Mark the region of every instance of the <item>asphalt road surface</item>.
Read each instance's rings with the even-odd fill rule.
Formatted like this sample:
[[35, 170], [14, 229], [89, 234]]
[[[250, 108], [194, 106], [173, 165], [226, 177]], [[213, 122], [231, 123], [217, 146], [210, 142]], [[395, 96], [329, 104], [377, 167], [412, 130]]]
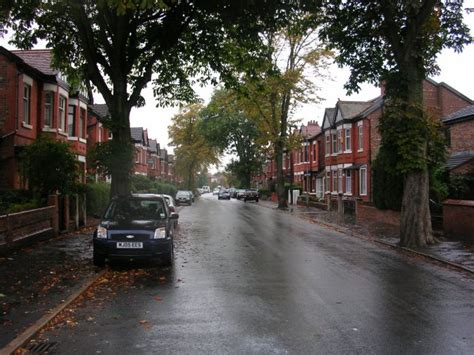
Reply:
[[474, 354], [474, 281], [469, 275], [363, 240], [341, 234], [309, 223], [285, 213], [249, 202], [219, 200], [208, 194], [191, 206], [180, 211], [180, 231], [176, 243], [176, 257], [174, 266], [170, 268], [130, 264], [113, 266], [104, 287], [95, 291], [63, 320], [63, 324], [43, 333], [41, 339], [54, 345], [54, 353], [109, 354], [224, 354], [228, 353], [267, 354]]

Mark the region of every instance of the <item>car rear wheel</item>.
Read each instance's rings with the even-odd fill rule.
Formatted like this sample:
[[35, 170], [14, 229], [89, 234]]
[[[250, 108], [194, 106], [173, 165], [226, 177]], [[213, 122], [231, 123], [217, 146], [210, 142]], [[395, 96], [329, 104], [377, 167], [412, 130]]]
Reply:
[[93, 264], [96, 266], [100, 267], [104, 267], [105, 265], [105, 256], [97, 253], [94, 250], [93, 257]]

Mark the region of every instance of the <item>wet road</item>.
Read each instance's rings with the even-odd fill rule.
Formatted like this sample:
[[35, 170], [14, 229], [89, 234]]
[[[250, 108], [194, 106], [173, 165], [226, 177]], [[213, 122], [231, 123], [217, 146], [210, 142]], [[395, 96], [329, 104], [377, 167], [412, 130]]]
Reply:
[[149, 267], [139, 271], [132, 265], [114, 267], [110, 272], [118, 277], [129, 274], [123, 287], [106, 287], [96, 291], [95, 301], [86, 301], [75, 311], [73, 325], [46, 331], [41, 338], [56, 343], [56, 353], [121, 354], [211, 353], [392, 354], [472, 354], [474, 350], [474, 283], [472, 277], [380, 246], [326, 229], [272, 209], [238, 201], [217, 201], [216, 196], [206, 195], [190, 207], [183, 208], [180, 213], [180, 235], [176, 242], [176, 258], [174, 267], [168, 269]]

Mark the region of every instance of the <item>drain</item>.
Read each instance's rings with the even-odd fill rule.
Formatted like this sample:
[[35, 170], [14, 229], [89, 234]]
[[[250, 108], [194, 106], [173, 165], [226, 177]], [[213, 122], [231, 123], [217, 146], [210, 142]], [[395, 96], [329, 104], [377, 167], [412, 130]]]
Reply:
[[41, 343], [30, 344], [27, 348], [28, 351], [27, 354], [48, 354], [55, 350], [58, 344], [59, 343], [53, 342], [39, 342]]

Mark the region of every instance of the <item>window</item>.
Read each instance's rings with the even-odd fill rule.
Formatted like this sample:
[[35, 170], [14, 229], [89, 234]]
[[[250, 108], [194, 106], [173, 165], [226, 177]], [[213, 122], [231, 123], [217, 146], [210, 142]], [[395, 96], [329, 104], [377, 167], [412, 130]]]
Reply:
[[363, 150], [363, 126], [361, 123], [358, 127], [358, 150], [361, 151]]
[[337, 176], [337, 172], [335, 169], [332, 173], [332, 190], [333, 192], [337, 192], [337, 181], [338, 183]]
[[345, 151], [351, 151], [351, 130], [352, 129], [349, 128], [345, 129]]
[[54, 101], [54, 97], [52, 92], [46, 92], [45, 94], [44, 115], [44, 125], [50, 127], [52, 126], [53, 113]]
[[330, 188], [331, 184], [330, 183], [330, 174], [328, 171], [325, 176], [325, 180], [324, 184], [325, 190], [326, 192], [330, 192]]
[[32, 124], [31, 123], [31, 119], [30, 114], [31, 114], [30, 110], [31, 98], [31, 86], [26, 84], [24, 84], [23, 103], [23, 114], [24, 112], [23, 118], [23, 122], [28, 125]]
[[360, 171], [360, 179], [359, 183], [360, 187], [360, 195], [367, 195], [367, 172], [366, 168], [361, 168]]
[[309, 160], [309, 147], [307, 144], [304, 148], [304, 152], [305, 158], [304, 156], [305, 160], [303, 161], [308, 162]]
[[65, 113], [66, 105], [66, 98], [62, 96], [60, 96], [59, 99], [59, 126], [58, 128], [63, 131], [65, 131], [66, 127], [66, 111]]
[[337, 151], [338, 153], [342, 152], [342, 130], [338, 130], [337, 133]]
[[342, 169], [339, 169], [338, 172], [338, 191], [341, 192], [342, 192], [343, 186], [343, 178]]
[[326, 135], [325, 140], [326, 138], [326, 145], [325, 150], [326, 148], [325, 154], [328, 155], [330, 154], [330, 135], [328, 135], [330, 134]]
[[85, 129], [86, 117], [86, 113], [85, 109], [81, 108], [80, 110], [79, 125], [79, 137], [82, 138], [86, 138], [85, 135]]
[[337, 151], [337, 137], [336, 133], [332, 133], [332, 152], [334, 155]]
[[69, 105], [68, 108], [68, 135], [72, 137], [77, 135], [76, 134], [75, 124], [76, 120], [75, 118], [76, 116], [75, 114], [76, 110], [76, 106], [74, 105]]
[[98, 137], [97, 141], [100, 142], [102, 142], [103, 129], [100, 125], [98, 128]]
[[352, 183], [351, 170], [346, 170], [346, 175], [345, 173], [346, 181], [346, 187], [345, 191], [347, 194], [351, 194], [352, 192]]

